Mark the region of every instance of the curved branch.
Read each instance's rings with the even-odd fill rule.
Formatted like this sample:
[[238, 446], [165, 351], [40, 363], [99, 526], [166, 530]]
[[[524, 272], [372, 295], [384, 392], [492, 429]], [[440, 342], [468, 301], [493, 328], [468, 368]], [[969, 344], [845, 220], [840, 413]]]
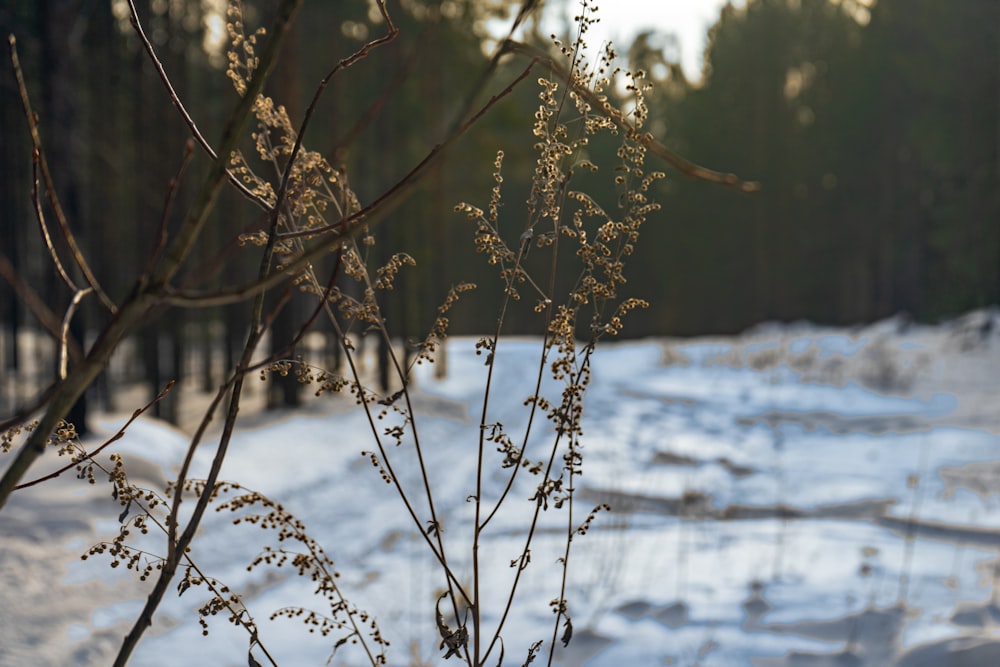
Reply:
[[692, 162], [673, 152], [649, 133], [639, 132], [627, 121], [623, 113], [612, 105], [607, 99], [584, 86], [576, 84], [571, 73], [563, 66], [539, 48], [509, 39], [504, 43], [503, 50], [508, 53], [523, 55], [545, 64], [560, 78], [588, 103], [593, 109], [607, 118], [623, 131], [649, 151], [689, 177], [730, 187], [746, 193], [760, 191], [760, 183], [753, 181], [744, 181], [734, 174], [715, 171]]
[[79, 307], [82, 299], [93, 290], [90, 287], [77, 290], [65, 312], [61, 325], [58, 353], [58, 376], [61, 381], [66, 377], [68, 370], [68, 365], [70, 333], [69, 329], [72, 319]]
[[[170, 79], [142, 27], [133, 0], [128, 0], [130, 16], [130, 22], [163, 84], [166, 88], [171, 101], [182, 117], [192, 136], [214, 161], [220, 158], [202, 134], [177, 94]], [[251, 191], [237, 176], [227, 169], [226, 176], [230, 183], [245, 197], [265, 210], [271, 210], [271, 205], [266, 201]]]
[[[34, 160], [41, 173], [47, 195], [53, 207], [54, 215], [75, 262], [83, 274], [88, 285], [99, 297], [101, 301], [112, 314], [116, 311], [116, 306], [102, 289], [82, 253], [70, 228], [59, 200], [43, 149], [36, 115], [32, 109], [17, 51], [15, 37], [11, 34], [8, 39], [11, 62], [34, 150]], [[41, 207], [37, 197], [37, 176], [36, 174], [34, 194], [37, 213], [53, 257], [58, 265], [58, 259], [49, 239], [41, 213]], [[64, 279], [68, 281], [68, 276], [61, 270]], [[78, 290], [70, 281], [71, 289]]]

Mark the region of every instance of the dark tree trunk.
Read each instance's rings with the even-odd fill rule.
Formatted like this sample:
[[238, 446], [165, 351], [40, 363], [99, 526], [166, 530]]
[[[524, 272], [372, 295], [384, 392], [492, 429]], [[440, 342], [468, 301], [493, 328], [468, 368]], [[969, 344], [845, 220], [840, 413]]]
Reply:
[[[44, 0], [39, 7], [39, 32], [41, 36], [42, 122], [46, 139], [45, 150], [62, 208], [79, 244], [85, 249], [86, 245], [80, 235], [81, 197], [80, 141], [85, 130], [81, 122], [78, 78], [81, 74], [80, 65], [84, 60], [81, 47], [84, 17], [79, 0]], [[69, 414], [67, 419], [74, 424], [79, 435], [84, 437], [88, 433], [86, 396], [82, 395]], [[79, 309], [71, 322], [70, 333], [82, 345], [85, 330], [84, 309]], [[64, 286], [58, 286], [62, 296], [47, 295], [51, 303], [68, 304], [70, 296]], [[64, 252], [62, 257], [70, 257]]]

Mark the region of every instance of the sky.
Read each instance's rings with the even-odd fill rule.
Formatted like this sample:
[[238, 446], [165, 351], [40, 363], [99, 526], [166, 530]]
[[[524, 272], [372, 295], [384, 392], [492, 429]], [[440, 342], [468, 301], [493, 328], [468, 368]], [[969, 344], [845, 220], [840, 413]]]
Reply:
[[[603, 42], [609, 39], [618, 47], [619, 53], [623, 54], [636, 34], [648, 30], [675, 34], [679, 40], [682, 66], [689, 80], [700, 80], [707, 31], [715, 22], [727, 0], [601, 0], [597, 2], [599, 22], [590, 29], [588, 44], [595, 54]], [[548, 28], [557, 32], [580, 11], [580, 0], [549, 0], [546, 10]], [[745, 6], [745, 0], [733, 0], [735, 6]]]

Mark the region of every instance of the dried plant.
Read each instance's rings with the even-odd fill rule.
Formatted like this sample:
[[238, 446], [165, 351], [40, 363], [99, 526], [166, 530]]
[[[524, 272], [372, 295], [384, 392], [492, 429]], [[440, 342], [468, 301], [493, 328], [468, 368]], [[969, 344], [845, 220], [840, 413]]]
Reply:
[[[197, 143], [213, 158], [212, 167], [183, 223], [168, 240], [164, 228], [131, 295], [120, 305], [109, 302], [73, 243], [75, 263], [87, 277], [87, 287], [78, 287], [61, 271], [75, 296], [65, 321], [87, 294], [97, 294], [113, 316], [96, 343], [29, 409], [2, 424], [1, 451], [18, 451], [0, 482], [0, 507], [13, 490], [44, 481], [70, 468], [93, 484], [106, 476], [120, 511], [118, 535], [92, 546], [83, 557], [102, 555], [154, 582], [144, 607], [124, 641], [114, 664], [125, 665], [167, 592], [203, 588], [210, 595], [197, 611], [206, 634], [209, 617], [221, 614], [248, 632], [248, 663], [258, 665], [254, 651], [276, 665], [242, 596], [198, 565], [192, 544], [208, 508], [232, 514], [234, 523], [269, 529], [275, 537], [247, 567], [288, 568], [313, 582], [322, 613], [304, 604], [273, 610], [270, 618], [297, 619], [331, 641], [331, 654], [348, 644], [360, 647], [352, 657], [373, 665], [389, 664], [388, 644], [372, 614], [351, 604], [322, 542], [277, 501], [219, 477], [236, 426], [245, 378], [293, 375], [317, 394], [348, 392], [366, 416], [372, 438], [356, 446], [397, 500], [440, 569], [441, 593], [427, 603], [428, 631], [445, 659], [454, 657], [471, 666], [504, 663], [504, 632], [527, 569], [532, 566], [542, 514], [561, 511], [564, 533], [557, 556], [562, 576], [552, 583], [552, 636], [507, 638], [528, 664], [547, 653], [547, 662], [572, 641], [574, 628], [567, 583], [573, 545], [609, 506], [578, 508], [574, 494], [584, 461], [584, 397], [591, 380], [591, 359], [598, 343], [621, 332], [628, 313], [649, 304], [627, 296], [625, 267], [638, 242], [642, 224], [659, 206], [649, 198], [650, 187], [665, 174], [645, 167], [650, 151], [691, 175], [749, 190], [753, 185], [687, 163], [642, 130], [647, 116], [644, 73], [619, 71], [610, 46], [591, 64], [585, 58], [585, 37], [594, 19], [592, 4], [583, 1], [577, 40], [552, 55], [507, 39], [499, 45], [482, 80], [487, 81], [504, 54], [528, 55], [531, 61], [513, 82], [475, 111], [472, 96], [441, 143], [398, 182], [366, 205], [354, 194], [345, 173], [303, 143], [319, 99], [331, 79], [395, 37], [397, 31], [383, 0], [373, 2], [386, 31], [331, 68], [297, 126], [285, 108], [260, 91], [300, 1], [283, 0], [270, 29], [248, 32], [238, 0], [231, 0], [227, 16], [230, 45], [227, 74], [239, 97], [216, 153], [184, 108], [129, 2], [136, 32]], [[531, 133], [536, 159], [529, 197], [517, 228], [501, 216], [504, 152], [497, 151], [487, 207], [461, 202], [454, 208], [471, 222], [473, 247], [498, 271], [504, 291], [492, 331], [475, 344], [487, 368], [478, 418], [467, 435], [475, 450], [476, 475], [460, 493], [472, 506], [472, 530], [466, 541], [444, 539], [449, 529], [438, 508], [443, 501], [421, 432], [425, 417], [415, 408], [411, 366], [434, 362], [448, 336], [450, 310], [476, 288], [472, 283], [455, 283], [437, 309], [434, 322], [409, 361], [399, 358], [380, 303], [415, 259], [399, 251], [380, 266], [371, 266], [372, 227], [400, 203], [435, 162], [491, 107], [535, 70], [546, 70], [537, 78], [539, 103]], [[253, 300], [244, 351], [209, 404], [173, 480], [162, 492], [131, 483], [123, 456], [114, 452], [106, 465], [95, 455], [123, 436], [130, 422], [94, 452], [82, 449], [64, 416], [122, 342], [152, 310], [167, 305], [198, 307]], [[178, 272], [198, 241], [222, 183], [230, 183], [267, 213], [267, 228], [240, 237], [246, 247], [260, 249], [260, 269], [254, 281], [210, 292], [178, 287]], [[524, 296], [538, 318], [538, 370], [523, 387], [524, 426], [512, 431], [495, 417], [494, 374], [506, 362], [505, 322]], [[519, 550], [506, 556], [502, 574], [480, 552], [501, 509], [526, 499], [515, 497], [518, 483], [533, 488]], [[293, 288], [313, 296], [316, 305], [281, 351], [254, 362], [256, 349]], [[348, 368], [342, 373], [310, 365], [288, 353], [320, 317], [326, 317], [341, 343]], [[366, 332], [381, 339], [387, 350], [396, 391], [380, 392], [366, 386], [353, 341]], [[202, 480], [190, 478], [191, 465], [214, 414], [228, 404], [208, 472]], [[27, 470], [50, 445], [71, 458], [69, 466], [32, 482], [20, 483]], [[608, 135], [618, 140], [617, 165], [597, 165], [587, 157], [591, 141]], [[586, 192], [584, 181], [607, 172], [618, 199], [604, 203]], [[486, 609], [484, 581], [506, 575], [510, 586], [493, 608]], [[47, 192], [54, 197], [25, 88], [21, 90]], [[608, 101], [617, 77], [626, 77], [630, 101], [620, 110]], [[282, 287], [286, 294], [270, 312], [264, 309], [264, 293]], [[416, 481], [400, 477], [398, 462], [415, 461]], [[567, 260], [574, 263], [572, 284], [563, 286], [557, 278]], [[511, 33], [536, 3], [526, 0], [515, 18]], [[329, 275], [318, 275], [318, 259], [333, 256]], [[459, 577], [455, 562], [471, 561], [471, 578]], [[239, 149], [249, 123], [253, 154]], [[529, 269], [525, 261], [529, 251], [541, 260]], [[162, 549], [155, 549], [152, 532], [166, 539]], [[62, 267], [52, 242], [46, 242], [55, 264]], [[43, 407], [43, 417], [33, 422], [28, 416]], [[173, 202], [171, 186], [162, 219]], [[194, 148], [188, 147], [178, 180]], [[134, 413], [133, 421], [162, 396]], [[61, 354], [70, 354], [64, 334]]]

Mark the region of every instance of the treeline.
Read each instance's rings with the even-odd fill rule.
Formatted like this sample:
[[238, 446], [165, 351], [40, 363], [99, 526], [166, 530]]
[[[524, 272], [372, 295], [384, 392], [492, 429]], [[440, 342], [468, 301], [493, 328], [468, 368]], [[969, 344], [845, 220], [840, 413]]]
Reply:
[[652, 226], [642, 247], [636, 287], [658, 304], [647, 332], [737, 331], [762, 320], [809, 320], [842, 324], [865, 322], [902, 312], [928, 322], [999, 301], [1000, 290], [1000, 4], [994, 0], [878, 0], [871, 9], [854, 0], [751, 0], [745, 10], [725, 9], [711, 32], [702, 83], [686, 83], [677, 67], [655, 49], [656, 37], [651, 35], [633, 46], [632, 54], [660, 79], [652, 106], [671, 144], [687, 157], [761, 181], [762, 191], [750, 197], [675, 178], [669, 185], [661, 223]]
[[[856, 323], [903, 311], [929, 321], [998, 301], [1000, 286], [1000, 4], [994, 0], [879, 0], [871, 7], [856, 0], [749, 0], [744, 9], [725, 8], [710, 33], [702, 80], [687, 81], [664, 34], [646, 33], [622, 53], [653, 82], [647, 129], [695, 162], [761, 182], [760, 192], [748, 195], [671, 174], [655, 194], [663, 209], [648, 222], [629, 271], [631, 295], [649, 299], [653, 308], [634, 315], [626, 335], [733, 332], [770, 319]], [[7, 3], [0, 11], [2, 33], [16, 35], [54, 179], [68, 220], [112, 299], [121, 299], [159, 236], [177, 225], [193, 195], [190, 178], [179, 181], [173, 206], [163, 215], [168, 184], [180, 168], [188, 132], [117, 0], [39, 0]], [[400, 38], [334, 80], [320, 105], [305, 144], [341, 169], [362, 201], [392, 186], [446, 134], [464, 101], [474, 94], [482, 101], [503, 89], [528, 63], [510, 56], [483, 87], [477, 79], [487, 64], [486, 20], [515, 12], [520, 3], [484, 3], [471, 0], [409, 0], [395, 12]], [[473, 229], [452, 208], [461, 200], [484, 206], [489, 201], [495, 150], [505, 151], [502, 226], [516, 246], [535, 159], [530, 131], [542, 65], [483, 117], [405, 204], [375, 230], [374, 265], [405, 251], [418, 263], [404, 272], [389, 310], [391, 328], [402, 338], [423, 336], [451, 284], [475, 281], [481, 288], [452, 312], [452, 333], [479, 333], [492, 326], [500, 292], [494, 270], [473, 252]], [[5, 369], [25, 364], [11, 334], [24, 328], [57, 327], [69, 301], [39, 234], [31, 194], [34, 175], [27, 128], [9, 66], [0, 75], [0, 221], [0, 316], [4, 329]], [[226, 76], [225, 2], [155, 0], [140, 6], [145, 28], [188, 111], [211, 142], [236, 98]], [[307, 2], [268, 91], [298, 122], [325, 72], [379, 31], [366, 2]], [[231, 360], [242, 342], [245, 305], [170, 312], [136, 341], [144, 377], [156, 386], [177, 374], [188, 346], [203, 346], [206, 387], [219, 346]], [[196, 272], [209, 288], [218, 272], [254, 274], [256, 254], [243, 252], [238, 239], [264, 224], [259, 211], [231, 189], [213, 219], [214, 243], [200, 248]], [[85, 299], [75, 334], [84, 344], [101, 311]], [[266, 23], [271, 2], [244, 0], [247, 28]], [[515, 332], [534, 314], [528, 304], [507, 318]], [[616, 145], [589, 146], [597, 163], [612, 161]], [[590, 192], [613, 211], [617, 192]], [[547, 43], [531, 23], [524, 40]], [[204, 158], [189, 167], [194, 176], [207, 169]], [[41, 196], [43, 212], [54, 223], [52, 207]]]

